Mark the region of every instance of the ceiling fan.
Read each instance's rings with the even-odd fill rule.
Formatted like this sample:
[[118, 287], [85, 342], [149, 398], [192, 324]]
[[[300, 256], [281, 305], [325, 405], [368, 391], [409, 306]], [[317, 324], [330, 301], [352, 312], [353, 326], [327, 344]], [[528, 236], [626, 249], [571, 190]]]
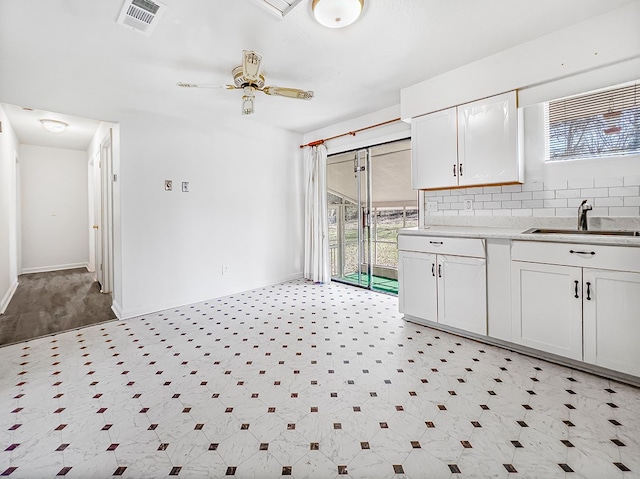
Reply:
[[221, 85], [199, 84], [178, 82], [176, 86], [187, 88], [222, 88], [230, 90], [243, 90], [242, 103], [242, 114], [246, 115], [254, 113], [255, 92], [260, 91], [268, 95], [272, 95], [298, 99], [309, 100], [314, 97], [314, 92], [293, 88], [270, 86], [265, 86], [265, 73], [260, 70], [262, 55], [254, 51], [243, 50], [243, 58], [242, 65], [237, 66], [231, 71], [234, 79], [234, 84]]

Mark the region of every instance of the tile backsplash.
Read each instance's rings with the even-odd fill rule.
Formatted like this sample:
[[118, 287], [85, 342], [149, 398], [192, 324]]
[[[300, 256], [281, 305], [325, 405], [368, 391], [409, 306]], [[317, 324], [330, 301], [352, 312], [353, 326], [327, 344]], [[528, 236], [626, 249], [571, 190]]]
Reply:
[[[429, 191], [425, 191], [424, 213], [427, 218], [433, 216], [497, 216], [536, 217], [575, 217], [581, 201], [587, 198], [593, 207], [590, 216], [609, 217], [640, 217], [640, 176], [626, 176], [622, 177], [594, 178], [554, 181], [530, 181], [523, 184], [485, 187], [474, 187]], [[472, 210], [466, 210], [464, 203], [468, 200], [472, 200]], [[432, 210], [433, 202], [437, 203], [437, 211]]]

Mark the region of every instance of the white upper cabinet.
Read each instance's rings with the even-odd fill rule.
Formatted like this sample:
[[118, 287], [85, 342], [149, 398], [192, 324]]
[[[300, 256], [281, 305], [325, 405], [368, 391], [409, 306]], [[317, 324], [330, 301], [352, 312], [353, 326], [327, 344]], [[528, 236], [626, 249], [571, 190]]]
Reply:
[[412, 189], [442, 188], [451, 186], [453, 178], [453, 169], [457, 168], [458, 158], [457, 129], [457, 112], [456, 107], [422, 116], [412, 120]]
[[516, 91], [506, 93], [412, 119], [412, 185], [414, 189], [431, 189], [515, 183], [523, 182], [523, 170], [518, 151], [517, 140], [518, 136], [517, 105]]
[[483, 185], [511, 183], [521, 181], [520, 164], [518, 160], [517, 139], [517, 119], [516, 96], [516, 91], [463, 105], [458, 107], [458, 148], [459, 170], [458, 174], [460, 186]]

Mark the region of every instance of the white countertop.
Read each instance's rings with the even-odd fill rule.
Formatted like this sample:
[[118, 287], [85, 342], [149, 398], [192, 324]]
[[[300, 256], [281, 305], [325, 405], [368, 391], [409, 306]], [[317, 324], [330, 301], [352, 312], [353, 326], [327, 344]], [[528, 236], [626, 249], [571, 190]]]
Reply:
[[405, 235], [479, 238], [492, 239], [502, 239], [536, 241], [599, 244], [640, 247], [640, 237], [624, 236], [615, 236], [587, 234], [523, 234], [529, 228], [539, 226], [521, 227], [510, 226], [506, 227], [472, 225], [474, 226], [454, 225], [427, 225], [423, 228], [406, 228], [399, 230], [398, 235]]

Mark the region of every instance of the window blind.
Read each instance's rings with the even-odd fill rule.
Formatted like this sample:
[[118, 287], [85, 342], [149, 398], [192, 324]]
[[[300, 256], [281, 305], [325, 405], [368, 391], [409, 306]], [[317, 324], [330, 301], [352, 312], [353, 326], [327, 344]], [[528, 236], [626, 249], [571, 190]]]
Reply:
[[640, 81], [600, 91], [548, 102], [547, 119], [545, 131], [548, 140], [550, 161], [559, 160], [640, 154]]

